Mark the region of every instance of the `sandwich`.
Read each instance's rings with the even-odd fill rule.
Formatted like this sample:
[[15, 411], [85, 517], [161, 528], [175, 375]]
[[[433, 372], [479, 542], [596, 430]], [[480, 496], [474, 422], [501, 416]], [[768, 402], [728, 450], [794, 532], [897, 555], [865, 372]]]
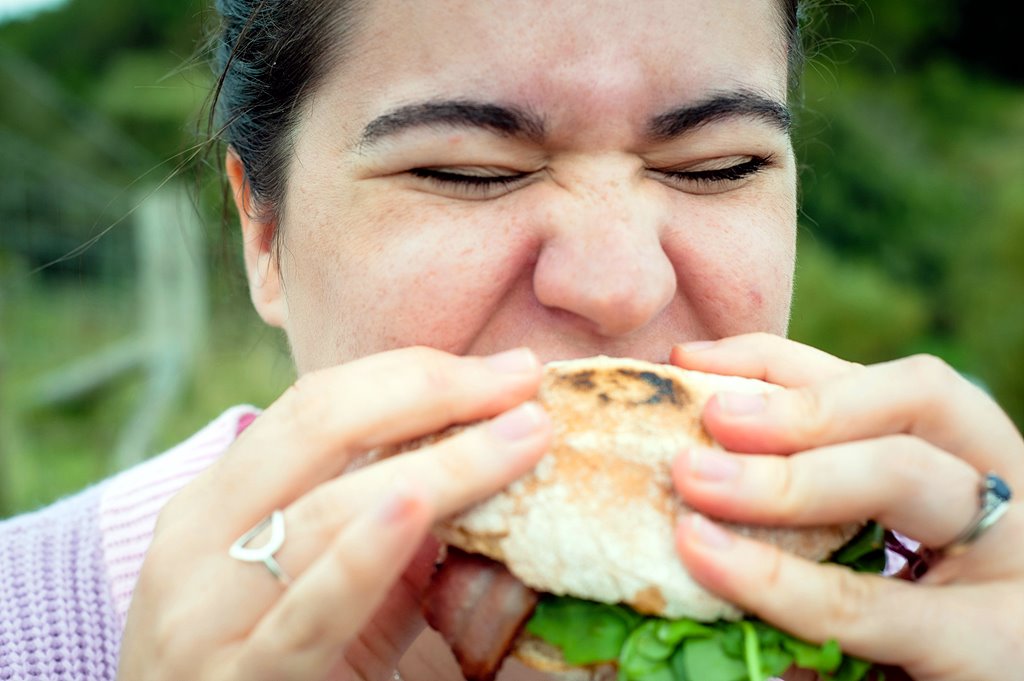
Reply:
[[[854, 681], [867, 674], [868, 663], [842, 654], [835, 642], [812, 646], [751, 617], [702, 588], [687, 572], [674, 547], [674, 526], [690, 511], [671, 483], [671, 462], [689, 445], [717, 446], [700, 423], [705, 402], [717, 392], [765, 392], [779, 387], [752, 379], [715, 375], [629, 359], [595, 357], [547, 364], [537, 399], [552, 418], [555, 433], [549, 450], [534, 470], [496, 495], [439, 524], [434, 532], [448, 548], [423, 601], [426, 619], [449, 643], [468, 681], [491, 681], [507, 656], [514, 655], [525, 664], [572, 681], [742, 681], [767, 679], [792, 666], [815, 670], [825, 678]], [[838, 557], [876, 571], [884, 559], [880, 528], [856, 523], [834, 526], [791, 528], [725, 524], [733, 530], [815, 561]], [[428, 440], [447, 437], [459, 429], [450, 429]]]

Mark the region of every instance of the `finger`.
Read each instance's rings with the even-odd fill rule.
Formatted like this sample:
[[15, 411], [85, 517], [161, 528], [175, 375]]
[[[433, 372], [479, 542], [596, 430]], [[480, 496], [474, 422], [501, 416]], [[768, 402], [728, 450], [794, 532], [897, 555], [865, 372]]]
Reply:
[[393, 487], [397, 479], [415, 479], [428, 496], [439, 520], [494, 494], [534, 467], [548, 449], [552, 433], [550, 418], [537, 403], [527, 402], [491, 420], [468, 429], [428, 447], [392, 457], [326, 483], [295, 504], [294, 512], [305, 524], [327, 524], [327, 531], [346, 522], [357, 509], [366, 507]]
[[752, 333], [713, 341], [702, 341], [674, 346], [670, 356], [671, 363], [683, 368], [713, 373], [749, 377], [788, 387], [807, 385], [828, 378], [839, 375], [860, 365], [840, 359], [818, 349], [776, 335], [764, 333]]
[[[541, 369], [536, 357], [524, 348], [488, 358], [459, 357], [427, 348], [412, 348], [377, 355], [304, 376], [248, 428], [224, 457], [186, 491], [196, 521], [207, 523], [210, 542], [228, 542], [275, 508], [284, 508], [311, 488], [341, 472], [352, 458], [367, 449], [424, 435], [458, 422], [466, 422], [488, 417], [511, 407], [534, 394], [539, 384]], [[225, 508], [216, 501], [235, 490], [233, 506]]]
[[392, 681], [395, 668], [394, 660], [406, 659], [410, 648], [414, 645], [427, 626], [422, 613], [422, 604], [425, 592], [436, 569], [439, 553], [440, 543], [432, 536], [428, 535], [403, 574], [359, 636], [358, 643], [347, 646], [344, 660], [340, 666], [345, 673], [333, 673], [329, 679], [351, 679], [351, 670], [357, 674], [356, 678]]
[[845, 653], [883, 663], [904, 666], [917, 678], [925, 678], [913, 673], [924, 664], [942, 664], [945, 652], [963, 650], [965, 632], [954, 626], [935, 626], [936, 622], [948, 621], [947, 599], [955, 587], [929, 587], [854, 572], [841, 566], [816, 564], [732, 533], [694, 513], [680, 523], [677, 533], [677, 546], [691, 575], [706, 588], [750, 613], [802, 639], [819, 644], [834, 638]]
[[240, 652], [239, 666], [246, 678], [269, 679], [301, 679], [322, 678], [343, 656], [346, 645], [355, 638], [377, 610], [428, 532], [434, 513], [425, 494], [417, 487], [403, 484], [373, 509], [342, 530], [328, 548], [291, 586], [255, 628]]
[[[530, 402], [424, 449], [399, 455], [323, 483], [285, 509], [286, 539], [275, 557], [288, 575], [301, 575], [316, 561], [326, 545], [351, 522], [355, 522], [382, 499], [390, 495], [401, 480], [415, 480], [419, 491], [430, 503], [434, 522], [495, 493], [532, 468], [547, 450], [551, 435], [550, 419], [536, 403]], [[239, 574], [239, 564], [228, 560], [225, 551], [222, 569], [229, 570], [236, 588], [245, 594], [245, 601], [235, 604], [234, 611], [246, 621], [255, 621], [280, 593], [280, 586], [265, 569], [249, 569]], [[253, 546], [263, 546], [264, 538], [253, 539]]]
[[908, 436], [889, 437], [825, 447], [786, 457], [737, 455], [706, 448], [693, 448], [673, 462], [673, 480], [688, 505], [719, 519], [751, 524], [809, 526], [875, 519], [879, 523], [930, 546], [945, 546], [968, 524], [978, 510], [979, 473], [967, 463], [919, 439]]
[[1024, 485], [1024, 442], [1005, 413], [980, 390], [939, 359], [922, 356], [862, 368], [840, 374], [817, 384], [759, 395], [718, 394], [710, 400], [704, 411], [704, 422], [709, 431], [727, 450], [790, 453], [830, 444], [894, 434], [911, 434], [963, 458], [980, 471], [995, 470], [1014, 486]]

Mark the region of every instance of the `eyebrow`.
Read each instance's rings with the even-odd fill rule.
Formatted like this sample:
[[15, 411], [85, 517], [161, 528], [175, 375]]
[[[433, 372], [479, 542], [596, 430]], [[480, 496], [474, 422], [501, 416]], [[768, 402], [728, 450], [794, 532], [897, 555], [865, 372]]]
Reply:
[[785, 134], [789, 134], [792, 123], [791, 113], [785, 104], [766, 96], [750, 90], [738, 90], [713, 95], [705, 100], [674, 109], [653, 118], [649, 126], [648, 135], [651, 139], [658, 141], [666, 141], [680, 136], [707, 124], [730, 118], [750, 118], [762, 121], [777, 128]]
[[420, 103], [403, 106], [377, 117], [365, 127], [360, 140], [360, 146], [369, 146], [385, 138], [415, 127], [472, 127], [486, 129], [505, 136], [516, 136], [539, 142], [545, 137], [545, 125], [541, 118], [518, 107], [465, 100], [447, 100]]
[[[462, 127], [486, 129], [504, 136], [522, 137], [533, 142], [542, 142], [546, 135], [546, 126], [542, 118], [519, 107], [467, 100], [444, 100], [416, 103], [402, 106], [375, 118], [365, 127], [359, 141], [359, 147], [370, 146], [386, 138], [417, 127]], [[673, 109], [651, 118], [646, 135], [654, 141], [668, 141], [710, 123], [734, 117], [745, 117], [763, 121], [788, 134], [791, 127], [791, 115], [786, 105], [762, 94], [747, 90], [738, 90], [713, 95], [702, 101]]]

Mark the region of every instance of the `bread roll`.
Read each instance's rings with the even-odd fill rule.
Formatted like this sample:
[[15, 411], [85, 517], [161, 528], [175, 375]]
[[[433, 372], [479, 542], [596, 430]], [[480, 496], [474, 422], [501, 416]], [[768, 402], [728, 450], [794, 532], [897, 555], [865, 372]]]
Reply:
[[[757, 380], [687, 371], [673, 366], [603, 356], [547, 364], [538, 399], [555, 423], [552, 447], [534, 470], [495, 496], [438, 525], [436, 535], [451, 545], [501, 561], [517, 577], [534, 590], [609, 603], [625, 603], [641, 613], [670, 618], [687, 617], [703, 621], [740, 618], [740, 610], [703, 589], [689, 576], [674, 548], [674, 527], [688, 509], [671, 484], [670, 465], [684, 448], [694, 445], [718, 447], [701, 425], [701, 414], [707, 400], [718, 391], [763, 392], [779, 388]], [[813, 560], [823, 559], [852, 538], [860, 526], [851, 525], [805, 528], [779, 528], [727, 525], [732, 529]]]

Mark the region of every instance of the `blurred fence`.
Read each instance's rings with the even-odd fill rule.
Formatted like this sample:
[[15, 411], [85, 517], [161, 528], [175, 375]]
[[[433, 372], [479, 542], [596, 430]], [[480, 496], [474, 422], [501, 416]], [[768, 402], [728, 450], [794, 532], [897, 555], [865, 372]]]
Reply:
[[35, 412], [77, 401], [86, 401], [112, 385], [130, 378], [142, 377], [144, 389], [121, 426], [112, 455], [106, 465], [109, 471], [121, 470], [151, 455], [156, 435], [194, 370], [198, 350], [205, 342], [208, 317], [205, 263], [205, 242], [193, 205], [183, 187], [169, 183], [144, 195], [130, 219], [134, 248], [134, 290], [136, 311], [129, 334], [109, 345], [56, 368], [33, 380], [16, 404], [2, 403], [13, 392], [5, 388], [6, 358], [0, 335], [0, 509], [12, 507], [15, 459], [19, 451], [19, 424], [31, 418]]
[[[0, 125], [0, 163], [5, 181], [0, 182], [0, 258], [7, 254], [31, 268], [43, 268], [30, 279], [45, 282], [66, 272], [85, 287], [105, 279], [133, 289], [136, 311], [123, 338], [53, 368], [16, 392], [5, 387], [11, 373], [5, 363], [3, 337], [0, 333], [0, 509], [9, 508], [18, 452], [19, 424], [46, 409], [89, 400], [111, 385], [142, 377], [143, 390], [121, 427], [107, 469], [119, 470], [151, 454], [154, 437], [192, 372], [198, 349], [206, 339], [207, 307], [205, 240], [192, 202], [181, 184], [172, 182], [153, 187], [126, 189], [122, 176], [136, 180], [161, 164], [95, 106], [80, 99], [43, 69], [7, 47], [0, 45], [0, 85], [6, 94], [5, 118]], [[38, 338], [40, 345], [52, 339]]]
[[111, 464], [112, 470], [120, 470], [141, 460], [148, 454], [156, 432], [192, 370], [198, 349], [204, 342], [207, 317], [204, 241], [192, 204], [186, 192], [177, 184], [168, 184], [145, 195], [133, 214], [137, 307], [137, 329], [128, 337], [41, 377], [29, 390], [25, 410], [37, 409], [83, 398], [132, 371], [141, 370], [145, 375], [146, 385], [143, 396], [122, 430]]

